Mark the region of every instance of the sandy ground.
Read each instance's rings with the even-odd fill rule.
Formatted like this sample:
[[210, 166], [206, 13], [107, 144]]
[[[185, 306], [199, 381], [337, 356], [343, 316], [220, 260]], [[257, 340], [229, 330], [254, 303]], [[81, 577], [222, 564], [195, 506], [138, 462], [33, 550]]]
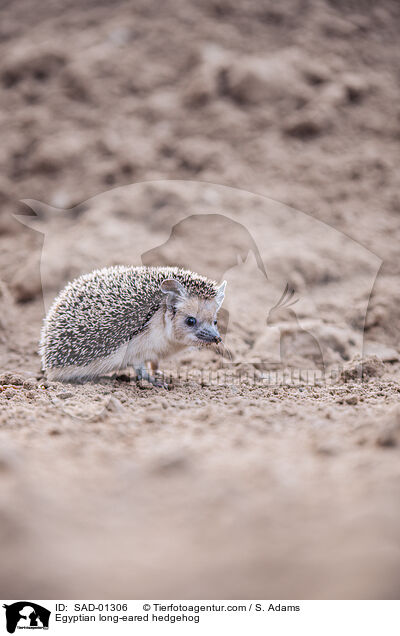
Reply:
[[[400, 386], [399, 177], [400, 101], [398, 36], [400, 12], [396, 2], [378, 4], [289, 0], [279, 3], [256, 1], [155, 2], [53, 3], [19, 0], [3, 8], [0, 29], [0, 167], [0, 596], [10, 598], [398, 598], [400, 587]], [[227, 361], [210, 352], [186, 352], [162, 366], [173, 377], [169, 390], [135, 383], [131, 376], [78, 385], [47, 382], [41, 374], [37, 346], [44, 312], [66, 281], [93, 268], [120, 263], [182, 265], [228, 284], [220, 323], [234, 360]], [[295, 290], [295, 305], [275, 307], [287, 283]]]

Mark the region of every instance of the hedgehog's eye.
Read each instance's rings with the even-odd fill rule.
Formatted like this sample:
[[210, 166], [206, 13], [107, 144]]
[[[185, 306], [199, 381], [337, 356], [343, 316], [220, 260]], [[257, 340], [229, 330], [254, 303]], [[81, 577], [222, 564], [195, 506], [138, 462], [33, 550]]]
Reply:
[[192, 327], [196, 325], [197, 321], [195, 317], [191, 316], [190, 316], [186, 318], [185, 322], [188, 326]]
[[212, 324], [217, 325], [217, 320], [214, 320], [214, 323]]

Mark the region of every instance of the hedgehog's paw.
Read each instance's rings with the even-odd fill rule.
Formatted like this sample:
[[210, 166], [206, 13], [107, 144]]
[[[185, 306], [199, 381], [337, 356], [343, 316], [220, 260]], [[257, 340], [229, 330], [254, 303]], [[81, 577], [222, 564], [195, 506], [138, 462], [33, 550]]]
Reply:
[[172, 376], [168, 378], [164, 372], [159, 370], [157, 370], [154, 374], [154, 378], [155, 382], [154, 386], [157, 386], [162, 387], [170, 391], [173, 387], [173, 381]]
[[157, 377], [151, 377], [153, 378], [149, 381], [151, 382], [153, 386], [160, 388], [168, 389], [172, 388], [161, 378]]
[[155, 387], [160, 388], [169, 388], [163, 376], [163, 374], [157, 371], [154, 375], [149, 373], [149, 372], [145, 366], [140, 367], [135, 369], [136, 377], [136, 382], [139, 383], [142, 381], [146, 381]]

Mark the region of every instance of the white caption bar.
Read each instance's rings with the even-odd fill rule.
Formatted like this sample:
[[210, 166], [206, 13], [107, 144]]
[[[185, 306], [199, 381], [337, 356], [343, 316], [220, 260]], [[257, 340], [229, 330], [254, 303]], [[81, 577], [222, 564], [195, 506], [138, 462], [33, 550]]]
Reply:
[[154, 600], [132, 601], [34, 600], [2, 600], [1, 633], [10, 633], [22, 636], [35, 632], [35, 636], [55, 634], [93, 635], [102, 634], [183, 634], [188, 635], [233, 633], [268, 634], [276, 636], [291, 634], [313, 636], [336, 636], [340, 633], [351, 634], [398, 636], [400, 632], [400, 601], [306, 601], [234, 600], [186, 601]]

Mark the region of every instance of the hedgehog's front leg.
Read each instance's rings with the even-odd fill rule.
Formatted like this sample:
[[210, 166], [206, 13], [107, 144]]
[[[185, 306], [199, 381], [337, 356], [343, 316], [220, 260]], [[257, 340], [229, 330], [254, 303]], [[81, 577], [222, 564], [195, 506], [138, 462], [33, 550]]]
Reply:
[[153, 386], [166, 388], [166, 384], [160, 376], [157, 377], [158, 365], [158, 361], [151, 361], [150, 366], [152, 373], [150, 373], [145, 364], [140, 365], [139, 367], [135, 367], [136, 381], [144, 380], [152, 384]]
[[140, 366], [135, 367], [136, 381], [138, 382], [141, 380], [145, 380], [150, 382], [151, 378], [151, 377], [147, 368], [145, 364], [141, 364]]

